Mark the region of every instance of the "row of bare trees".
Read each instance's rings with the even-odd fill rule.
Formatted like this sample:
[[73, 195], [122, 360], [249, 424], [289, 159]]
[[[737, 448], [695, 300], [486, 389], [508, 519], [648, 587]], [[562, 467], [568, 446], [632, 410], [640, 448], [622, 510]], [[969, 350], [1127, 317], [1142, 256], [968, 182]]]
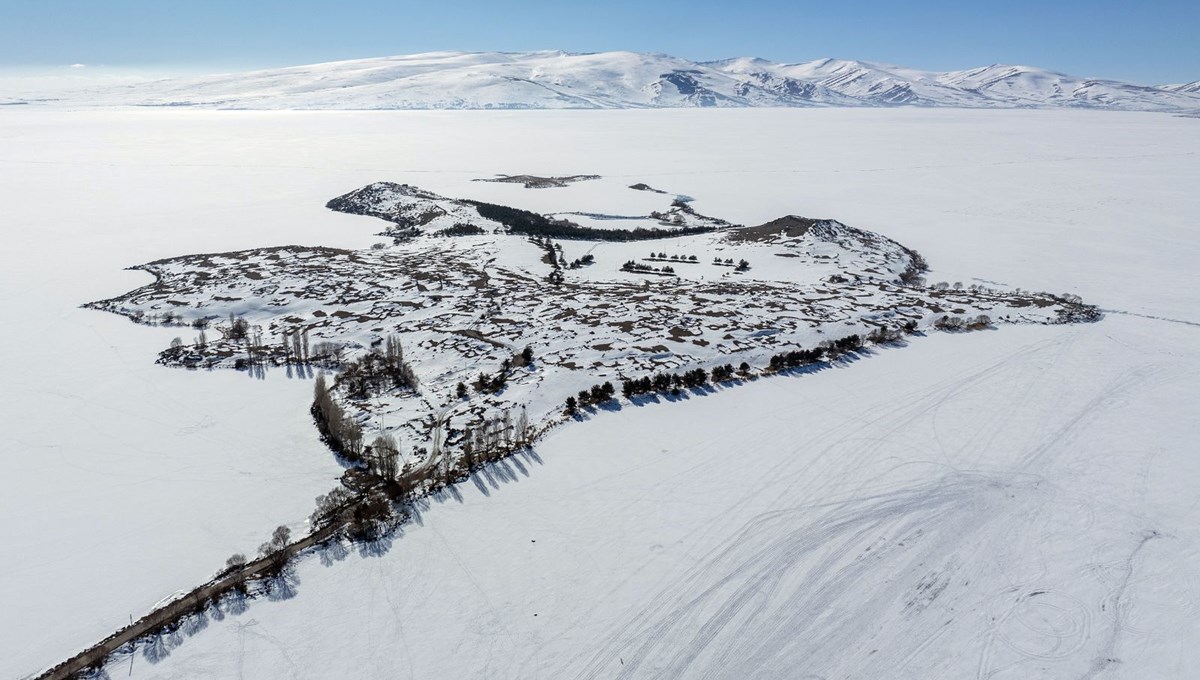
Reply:
[[310, 353], [308, 329], [294, 329], [282, 328], [280, 332], [280, 344], [282, 351], [284, 363], [308, 364], [311, 357]]
[[490, 461], [497, 460], [525, 447], [532, 443], [533, 434], [525, 407], [517, 409], [504, 410], [501, 414], [483, 419], [464, 430], [462, 438], [463, 461], [468, 470]]
[[363, 436], [362, 429], [354, 419], [345, 413], [344, 409], [334, 399], [324, 373], [319, 373], [314, 384], [314, 402], [312, 408], [312, 413], [322, 437], [335, 452], [351, 461], [358, 462], [362, 460], [363, 444]]

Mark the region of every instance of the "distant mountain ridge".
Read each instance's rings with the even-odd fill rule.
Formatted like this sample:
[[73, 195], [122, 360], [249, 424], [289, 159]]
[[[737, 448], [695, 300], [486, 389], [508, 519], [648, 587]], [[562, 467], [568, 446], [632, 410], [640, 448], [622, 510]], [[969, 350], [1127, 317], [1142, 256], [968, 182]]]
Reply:
[[442, 52], [337, 62], [232, 74], [164, 80], [81, 93], [71, 98], [72, 103], [260, 109], [569, 109], [730, 107], [859, 107], [906, 106], [990, 108], [1083, 108], [1144, 111], [1200, 112], [1200, 81], [1182, 85], [1146, 86], [1111, 80], [1082, 78], [1027, 66], [994, 65], [960, 71], [934, 72], [853, 60], [823, 59], [790, 65], [746, 57], [699, 63], [663, 54], [612, 52], [586, 54], [544, 51], [519, 53], [483, 52]]

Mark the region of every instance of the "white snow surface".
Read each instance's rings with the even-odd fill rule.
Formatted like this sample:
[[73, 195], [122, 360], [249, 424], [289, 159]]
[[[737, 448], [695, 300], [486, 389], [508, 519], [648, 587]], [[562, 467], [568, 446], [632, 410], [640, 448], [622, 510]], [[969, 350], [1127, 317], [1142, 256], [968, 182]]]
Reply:
[[1162, 86], [1161, 89], [1174, 92], [1193, 93], [1200, 93], [1200, 81], [1195, 81], [1195, 82]]
[[[603, 414], [555, 431], [535, 451], [432, 503], [381, 556], [308, 556], [297, 565], [297, 596], [209, 622], [156, 665], [134, 656], [133, 674], [143, 677], [941, 677], [1194, 677], [1199, 671], [1195, 564], [1200, 556], [1199, 464], [1191, 443], [1198, 379], [1196, 276], [1200, 131], [1193, 120], [1153, 114], [1029, 111], [830, 110], [459, 113], [278, 113], [169, 111], [54, 112], [20, 107], [0, 115], [8, 244], [0, 253], [0, 296], [10, 313], [5, 396], [0, 539], [9, 549], [1, 576], [0, 675], [20, 677], [50, 665], [216, 570], [231, 551], [251, 552], [279, 522], [301, 529], [313, 502], [340, 471], [317, 441], [307, 417], [308, 382], [164, 369], [151, 362], [176, 331], [149, 329], [75, 305], [137, 286], [147, 278], [119, 268], [167, 256], [292, 243], [363, 248], [380, 224], [324, 210], [325, 200], [377, 180], [408, 181], [443, 195], [516, 191], [531, 210], [571, 210], [553, 190], [470, 182], [497, 173], [598, 174], [694, 195], [696, 210], [750, 225], [793, 212], [871, 229], [922, 252], [934, 268], [930, 278], [1072, 292], [1113, 311], [1097, 325], [1011, 328], [964, 335], [938, 334], [817, 374], [764, 380], [706, 397]], [[110, 673], [125, 673], [130, 658], [117, 658]]]
[[627, 52], [578, 53], [539, 51], [535, 52], [437, 52], [335, 62], [256, 71], [77, 89], [47, 101], [43, 94], [0, 85], [0, 101], [79, 105], [128, 105], [252, 109], [481, 109], [569, 108], [891, 106], [903, 105], [987, 108], [1042, 107], [1078, 107], [1123, 110], [1200, 111], [1200, 95], [1194, 85], [1153, 87], [1103, 79], [1078, 77], [1029, 66], [994, 65], [960, 71], [935, 72], [861, 61], [825, 58], [798, 64], [784, 64], [746, 57], [700, 63], [668, 55]]

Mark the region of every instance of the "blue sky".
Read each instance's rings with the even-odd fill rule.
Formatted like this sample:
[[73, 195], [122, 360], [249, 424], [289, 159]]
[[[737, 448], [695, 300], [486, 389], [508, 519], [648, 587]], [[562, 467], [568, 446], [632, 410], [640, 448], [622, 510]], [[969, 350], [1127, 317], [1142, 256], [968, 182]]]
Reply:
[[570, 51], [628, 50], [662, 52], [697, 60], [746, 55], [781, 61], [802, 61], [827, 56], [887, 62], [928, 69], [947, 70], [1000, 62], [1035, 65], [1083, 76], [1108, 77], [1152, 84], [1200, 80], [1200, 0], [1141, 2], [1059, 0], [1055, 2], [997, 1], [987, 2], [924, 0], [849, 3], [773, 0], [734, 2], [695, 0], [584, 2], [533, 0], [443, 1], [329, 0], [0, 0], [0, 67], [32, 69], [57, 68], [76, 63], [102, 68], [204, 71], [276, 66], [436, 50], [507, 50], [562, 49]]

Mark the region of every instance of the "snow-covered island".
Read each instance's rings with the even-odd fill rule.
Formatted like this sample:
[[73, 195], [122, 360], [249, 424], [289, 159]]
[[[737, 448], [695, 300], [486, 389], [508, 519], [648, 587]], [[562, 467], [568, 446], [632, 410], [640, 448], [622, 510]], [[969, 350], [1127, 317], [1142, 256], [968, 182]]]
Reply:
[[[607, 409], [687, 398], [781, 372], [819, 369], [928, 330], [979, 330], [1012, 323], [1065, 323], [1096, 320], [1101, 314], [1075, 296], [925, 282], [922, 256], [889, 238], [830, 220], [788, 216], [750, 228], [697, 213], [686, 197], [656, 191], [664, 205], [644, 216], [587, 214], [545, 215], [491, 203], [448, 198], [409, 185], [380, 182], [330, 200], [330, 209], [385, 219], [387, 240], [362, 251], [293, 245], [169, 258], [134, 267], [155, 275], [154, 283], [89, 306], [127, 316], [137, 323], [180, 327], [180, 336], [160, 354], [160, 364], [196, 369], [285, 370], [309, 377], [320, 371], [312, 413], [326, 440], [348, 466], [344, 487], [329, 495], [313, 518], [317, 525], [330, 522], [355, 492], [402, 502], [469, 475], [473, 469], [523, 448], [549, 427]], [[392, 512], [352, 521], [354, 534], [368, 538], [386, 531]], [[619, 188], [645, 192], [648, 185]]]

